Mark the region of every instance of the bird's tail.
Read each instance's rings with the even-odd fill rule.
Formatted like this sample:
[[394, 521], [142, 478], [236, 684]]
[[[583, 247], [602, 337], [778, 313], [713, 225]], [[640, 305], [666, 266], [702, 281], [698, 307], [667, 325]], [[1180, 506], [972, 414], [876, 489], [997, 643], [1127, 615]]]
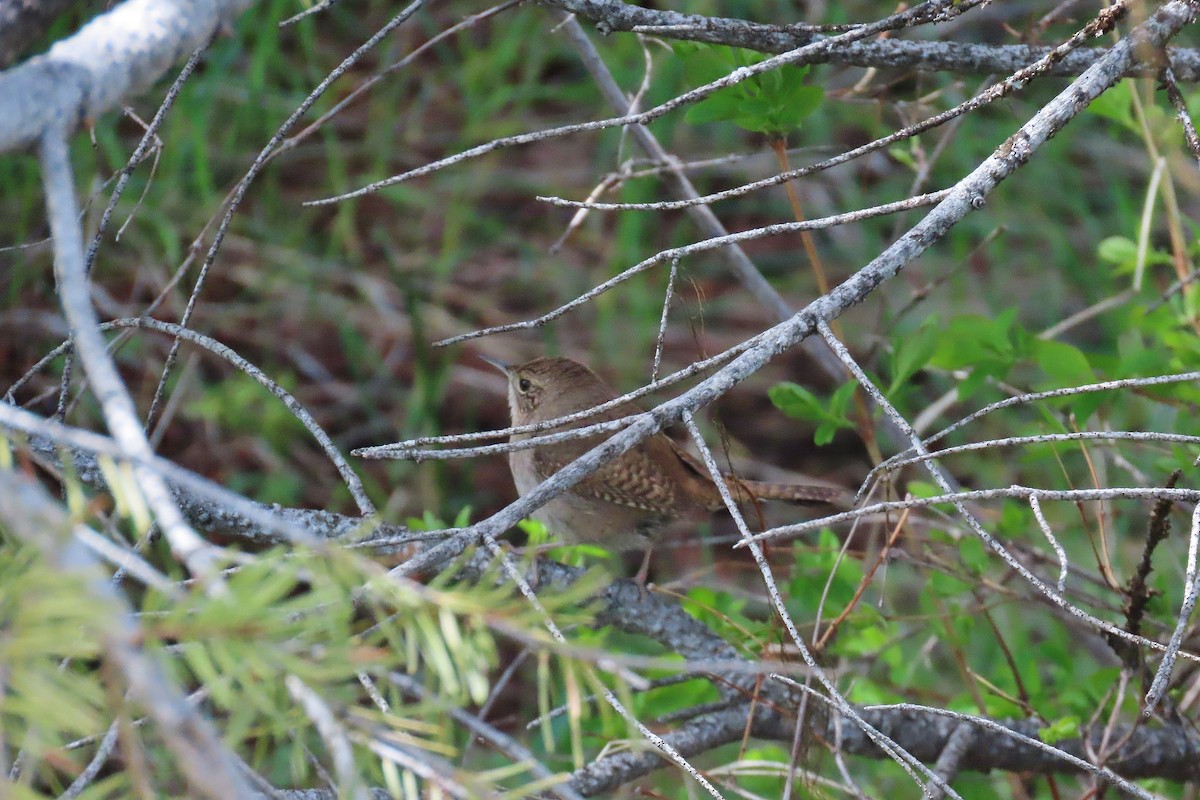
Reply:
[[767, 482], [744, 480], [731, 475], [726, 475], [725, 480], [734, 499], [740, 504], [750, 504], [764, 500], [816, 505], [825, 504], [847, 506], [848, 500], [845, 491], [841, 489], [816, 485]]

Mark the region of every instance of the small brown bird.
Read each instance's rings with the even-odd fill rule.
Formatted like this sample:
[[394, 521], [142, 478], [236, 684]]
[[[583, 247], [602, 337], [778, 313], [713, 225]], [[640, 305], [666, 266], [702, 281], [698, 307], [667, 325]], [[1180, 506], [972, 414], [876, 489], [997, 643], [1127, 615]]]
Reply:
[[[613, 550], [650, 549], [656, 537], [671, 521], [701, 521], [725, 506], [707, 468], [663, 433], [657, 433], [603, 466], [533, 513], [552, 533], [569, 543], [596, 543]], [[484, 357], [507, 376], [510, 414], [514, 426], [538, 423], [575, 413], [615, 399], [618, 395], [587, 366], [563, 357], [541, 357], [515, 367]], [[610, 433], [509, 452], [509, 463], [519, 495], [523, 495], [604, 440]], [[725, 479], [734, 499], [741, 504], [767, 499], [810, 504], [832, 503], [845, 496], [841, 490], [813, 485], [796, 485], [746, 481], [726, 474]], [[513, 441], [642, 413], [636, 405], [627, 402], [588, 418], [534, 434], [514, 434]]]

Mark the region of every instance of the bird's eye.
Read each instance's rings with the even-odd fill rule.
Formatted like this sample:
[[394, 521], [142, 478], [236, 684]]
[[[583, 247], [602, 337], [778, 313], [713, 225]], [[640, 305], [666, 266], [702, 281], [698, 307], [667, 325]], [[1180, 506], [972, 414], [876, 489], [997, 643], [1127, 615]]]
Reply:
[[525, 378], [521, 378], [518, 382], [518, 387], [521, 392], [529, 392], [532, 388], [533, 384], [529, 379]]

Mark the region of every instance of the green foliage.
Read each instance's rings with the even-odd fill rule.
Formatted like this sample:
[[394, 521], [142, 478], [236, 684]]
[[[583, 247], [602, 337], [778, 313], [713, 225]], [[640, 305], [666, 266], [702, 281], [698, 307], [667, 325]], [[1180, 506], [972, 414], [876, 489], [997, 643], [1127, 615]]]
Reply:
[[804, 387], [792, 382], [785, 382], [772, 387], [768, 393], [772, 403], [789, 417], [815, 423], [817, 427], [814, 436], [814, 442], [819, 446], [829, 444], [839, 429], [855, 429], [855, 424], [850, 418], [857, 382], [851, 381], [840, 386], [826, 402], [818, 399], [815, 394]]
[[938, 349], [932, 364], [943, 369], [952, 370], [970, 368], [971, 374], [957, 386], [959, 397], [968, 399], [986, 384], [988, 378], [1004, 378], [1026, 351], [1030, 337], [1016, 321], [1016, 309], [1009, 309], [996, 316], [963, 315], [951, 319], [943, 329]]
[[[674, 683], [639, 694], [636, 698], [635, 711], [639, 719], [652, 719], [700, 705], [717, 701], [720, 696], [712, 683], [701, 678]], [[660, 677], [668, 677], [665, 670]]]
[[[928, 498], [938, 496], [944, 493], [937, 484], [928, 481], [918, 480], [911, 480], [906, 485], [906, 492], [911, 494], [916, 498]], [[952, 508], [948, 504], [945, 508]]]
[[[199, 397], [185, 404], [184, 414], [189, 418], [198, 419], [226, 430], [255, 435], [281, 449], [299, 440], [309, 438], [309, 434], [292, 413], [255, 380], [238, 372], [226, 380], [206, 387]], [[276, 470], [265, 473], [241, 472], [230, 480], [231, 487], [262, 501], [293, 505], [299, 503], [305, 484], [305, 476], [293, 470]], [[292, 376], [276, 376], [277, 383], [286, 388], [296, 382]]]
[[449, 528], [462, 528], [469, 525], [472, 508], [468, 506], [460, 509], [451, 524], [447, 524], [430, 510], [425, 510], [420, 518], [411, 517], [406, 520], [406, 525], [410, 528], [417, 531], [428, 531], [443, 530]]
[[[947, 370], [969, 370], [969, 374], [956, 385], [960, 399], [970, 399], [993, 381], [1007, 381], [1019, 366], [1037, 366], [1040, 375], [1027, 382], [1032, 390], [1068, 387], [1094, 382], [1095, 378], [1090, 362], [1081, 350], [1065, 343], [1036, 337], [1017, 321], [1017, 309], [1009, 308], [994, 316], [962, 315], [951, 318], [940, 330], [936, 349], [929, 363], [933, 366]], [[1081, 420], [1086, 418], [1090, 400], [1078, 404], [1075, 409]]]
[[104, 578], [89, 571], [61, 571], [51, 568], [30, 548], [7, 538], [0, 526], [0, 663], [4, 668], [4, 697], [0, 707], [0, 732], [6, 742], [19, 742], [27, 752], [28, 763], [37, 764], [37, 775], [51, 786], [65, 787], [63, 776], [43, 758], [51, 754], [80, 769], [86, 763], [83, 751], [62, 752], [62, 744], [101, 732], [111, 723], [110, 696], [91, 666], [102, 653], [102, 641], [114, 609], [94, 600], [87, 583]]
[[[824, 93], [820, 87], [803, 83], [811, 67], [784, 65], [716, 91], [690, 107], [685, 116], [687, 123], [696, 124], [718, 121], [730, 121], [744, 129], [773, 136], [785, 135], [799, 127], [802, 121], [820, 106]], [[736, 69], [749, 66], [765, 60], [764, 55], [738, 48], [681, 42], [673, 44], [676, 54], [680, 56], [685, 73], [693, 79], [708, 83], [724, 77]]]
[[[1087, 107], [1087, 112], [1114, 123], [1119, 130], [1140, 140], [1148, 131], [1155, 136], [1160, 147], [1176, 148], [1182, 137], [1179, 126], [1171, 123], [1172, 114], [1163, 106], [1144, 99], [1139, 102], [1136, 96], [1139, 84], [1145, 85], [1149, 82], [1126, 79], [1115, 84]], [[1193, 102], [1197, 95], [1193, 93]]]
[[905, 146], [896, 145], [888, 148], [887, 152], [889, 156], [906, 167], [913, 172], [919, 171], [920, 167], [914, 154], [918, 149], [920, 145], [920, 137], [914, 137], [909, 140]]
[[[179, 602], [153, 592], [146, 597], [144, 632], [147, 647], [177, 654], [168, 660], [174, 678], [183, 685], [204, 685], [211, 704], [225, 716], [226, 738], [234, 742], [253, 739], [259, 749], [278, 760], [258, 765], [275, 772], [275, 780], [307, 781], [309, 767], [302, 748], [319, 746], [306, 715], [284, 688], [284, 677], [296, 676], [331, 705], [344, 709], [357, 705], [362, 694], [359, 674], [373, 675], [392, 705], [408, 702], [386, 683], [390, 670], [419, 676], [432, 695], [455, 705], [478, 704], [486, 699], [497, 651], [486, 616], [529, 613], [526, 606], [513, 604], [506, 590], [483, 591], [479, 594], [443, 591], [371, 577], [363, 562], [336, 552], [310, 553], [282, 550], [266, 552], [228, 578], [226, 595], [211, 596], [194, 592]], [[432, 724], [437, 718], [365, 715], [362, 723], [386, 724], [413, 746], [438, 750], [445, 746], [443, 725]]]
[[747, 657], [754, 658], [772, 637], [768, 626], [748, 613], [747, 601], [730, 593], [703, 586], [690, 587], [682, 605], [690, 614], [703, 622], [725, 640], [733, 644]]
[[[1137, 243], [1127, 237], [1119, 236], [1111, 236], [1101, 241], [1097, 249], [1097, 253], [1101, 260], [1114, 265], [1117, 274], [1133, 273], [1137, 267], [1139, 250]], [[1146, 254], [1146, 260], [1149, 265], [1169, 266], [1173, 263], [1169, 253], [1157, 248], [1149, 248]]]
[[[543, 617], [500, 578], [498, 564], [473, 587], [452, 583], [453, 569], [428, 585], [391, 579], [372, 561], [340, 548], [312, 551], [290, 546], [257, 553], [224, 575], [222, 592], [175, 585], [171, 592], [126, 584], [121, 587], [129, 602], [137, 602], [137, 645], [166, 667], [170, 680], [187, 691], [202, 689], [206, 712], [218, 722], [224, 740], [267, 778], [284, 785], [302, 785], [314, 779], [310, 754], [326, 747], [312, 720], [285, 687], [288, 678], [297, 678], [338, 714], [352, 739], [384, 735], [410, 749], [444, 758], [459, 758], [465, 743], [446, 715], [446, 708], [477, 706], [488, 699], [499, 655], [494, 629], [538, 631]], [[52, 570], [36, 552], [4, 538], [0, 529], [0, 660], [4, 667], [5, 702], [0, 705], [0, 731], [5, 741], [20, 742], [37, 780], [57, 795], [91, 756], [91, 748], [63, 752], [64, 743], [103, 732], [112, 721], [112, 702], [121, 695], [120, 675], [97, 668], [124, 608], [97, 602], [90, 586], [107, 575]], [[578, 751], [586, 706], [579, 691], [599, 692], [604, 682], [585, 661], [557, 654], [543, 631], [544, 664], [553, 685], [572, 687], [577, 697], [568, 715]], [[605, 579], [597, 574], [543, 600], [542, 606], [566, 629], [589, 621], [588, 601]], [[526, 774], [528, 764], [482, 770], [463, 781], [481, 795], [503, 788], [521, 797], [538, 790]], [[123, 771], [91, 786], [88, 797], [127, 796], [130, 773]], [[362, 779], [383, 783], [385, 770], [366, 748], [355, 748]], [[402, 692], [387, 679], [392, 672], [411, 676], [428, 690], [424, 701]], [[396, 714], [372, 710], [361, 680], [371, 679]], [[157, 757], [165, 755], [152, 728], [145, 728], [139, 743]], [[464, 509], [455, 523], [466, 523], [470, 511]], [[161, 758], [164, 774], [170, 773], [170, 758]]]
[[1133, 93], [1136, 83], [1130, 79], [1118, 83], [1105, 92], [1087, 107], [1087, 113], [1096, 115], [1116, 123], [1127, 131], [1137, 136], [1142, 134], [1133, 112]]
[[[793, 547], [795, 575], [789, 583], [789, 600], [800, 603], [800, 613], [806, 616], [810, 615], [822, 600], [834, 607], [842, 608], [850, 602], [863, 577], [862, 563], [856, 559], [846, 557], [838, 537], [828, 529], [821, 529], [815, 547], [804, 547], [798, 544]], [[828, 577], [827, 582], [816, 582], [811, 579], [814, 574]]]
[[559, 562], [575, 566], [585, 566], [597, 561], [610, 563], [617, 559], [617, 554], [599, 545], [585, 543], [548, 547], [546, 546], [558, 540], [541, 521], [530, 518], [518, 522], [518, 528], [527, 535], [530, 548], [543, 548], [547, 557]]
[[[97, 462], [114, 500], [116, 514], [131, 521], [134, 527], [134, 541], [140, 540], [151, 528], [152, 518], [144, 496], [135, 478], [132, 466], [127, 463], [117, 464], [109, 457], [99, 457]], [[75, 480], [69, 480], [67, 498], [72, 513], [77, 516], [84, 516], [84, 494]], [[68, 467], [70, 478], [75, 478], [72, 467]]]
[[911, 378], [927, 367], [937, 351], [942, 333], [939, 329], [937, 315], [931, 315], [924, 320], [915, 332], [896, 338], [890, 354], [891, 379], [885, 394], [891, 396], [899, 392]]
[[[254, 379], [241, 373], [236, 373], [223, 382], [214, 385], [201, 397], [186, 404], [186, 413], [204, 421], [227, 430], [259, 433], [270, 442], [292, 441], [303, 434], [304, 428], [291, 412]], [[294, 376], [273, 376], [277, 383], [286, 389], [294, 388], [296, 383]]]

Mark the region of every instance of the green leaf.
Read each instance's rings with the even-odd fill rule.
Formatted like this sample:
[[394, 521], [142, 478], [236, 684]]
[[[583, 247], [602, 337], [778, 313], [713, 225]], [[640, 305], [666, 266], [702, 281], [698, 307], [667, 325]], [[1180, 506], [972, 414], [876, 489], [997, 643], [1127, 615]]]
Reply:
[[[1097, 255], [1101, 260], [1115, 265], [1117, 274], [1131, 273], [1136, 269], [1138, 261], [1138, 246], [1136, 242], [1126, 237], [1120, 236], [1112, 236], [1101, 241], [1097, 248]], [[1145, 264], [1150, 265], [1173, 265], [1173, 260], [1169, 253], [1162, 250], [1150, 247], [1145, 254]]]
[[927, 588], [934, 596], [945, 598], [953, 598], [960, 597], [970, 592], [971, 584], [944, 573], [934, 572], [929, 577]]
[[934, 315], [924, 321], [915, 333], [899, 337], [893, 348], [891, 362], [892, 382], [886, 394], [891, 395], [914, 375], [927, 366], [937, 350], [940, 338], [939, 321]]
[[801, 120], [815, 112], [820, 105], [824, 97], [824, 90], [818, 86], [802, 84], [798, 82], [785, 92], [783, 103], [787, 109], [785, 119], [793, 127], [798, 126]]
[[917, 171], [917, 162], [910, 150], [897, 146], [888, 148], [887, 153], [896, 161], [913, 171]]
[[1050, 380], [1043, 388], [1057, 388], [1081, 385], [1094, 382], [1095, 375], [1087, 358], [1079, 349], [1065, 343], [1051, 340], [1038, 340], [1034, 346], [1034, 354], [1038, 365]]
[[708, 84], [725, 76], [737, 66], [733, 56], [732, 48], [691, 42], [675, 42], [672, 46], [676, 53], [681, 57], [684, 74], [698, 85]]
[[959, 555], [963, 564], [978, 574], [983, 574], [987, 569], [990, 551], [980, 539], [974, 536], [964, 536], [961, 541], [959, 547]]
[[617, 558], [616, 554], [600, 545], [592, 544], [574, 544], [551, 548], [546, 552], [546, 556], [552, 560], [559, 561], [574, 566], [587, 566], [590, 561], [596, 559], [603, 561], [613, 561]]
[[1087, 421], [1097, 409], [1120, 395], [1116, 392], [1089, 392], [1072, 397], [1069, 406], [1077, 421], [1081, 425]]
[[850, 381], [839, 387], [834, 393], [829, 404], [829, 413], [848, 422], [847, 416], [850, 408], [853, 402], [855, 391], [858, 385], [856, 381]]
[[[822, 88], [803, 83], [811, 67], [786, 66], [755, 75], [735, 85], [723, 88], [692, 106], [685, 115], [686, 121], [693, 124], [720, 121], [731, 121], [744, 129], [770, 135], [785, 135], [799, 126], [800, 122], [819, 108], [824, 96]], [[675, 49], [683, 62], [684, 73], [694, 80], [710, 83], [729, 74], [734, 69], [759, 63], [765, 57], [748, 50], [691, 44], [686, 46], [676, 45]]]
[[817, 423], [817, 428], [814, 435], [814, 441], [819, 447], [831, 442], [839, 429], [854, 428], [854, 423], [848, 418], [848, 411], [851, 404], [856, 383], [850, 382], [838, 388], [828, 403], [822, 402], [811, 392], [795, 383], [785, 382], [771, 388], [768, 394], [774, 405], [790, 417]]
[[1037, 736], [1045, 743], [1052, 744], [1064, 739], [1078, 737], [1080, 733], [1080, 720], [1078, 716], [1070, 715], [1061, 718], [1040, 729]]
[[517, 527], [527, 535], [529, 544], [535, 546], [541, 545], [550, 541], [551, 537], [547, 528], [542, 522], [531, 518], [527, 518], [517, 522]]
[[978, 366], [983, 361], [990, 361], [1004, 365], [1012, 365], [1022, 353], [1029, 337], [1027, 332], [1016, 323], [1017, 308], [1010, 308], [992, 317], [977, 315], [962, 315], [952, 318], [945, 327], [939, 339], [939, 346], [933, 362], [944, 369], [959, 369]]
[[906, 485], [906, 492], [913, 495], [916, 498], [928, 498], [938, 496], [943, 493], [937, 485], [927, 481], [913, 480]]
[[975, 395], [979, 390], [985, 386], [989, 377], [992, 377], [990, 372], [982, 368], [974, 370], [963, 379], [957, 387], [957, 391], [960, 401], [965, 401]]
[[852, 657], [873, 656], [890, 643], [894, 633], [886, 630], [880, 626], [872, 626], [853, 629], [839, 636], [837, 643], [837, 649], [839, 654]]
[[947, 370], [970, 369], [970, 373], [958, 386], [960, 399], [967, 399], [976, 393], [991, 379], [1003, 380], [1016, 363], [1026, 357], [1036, 345], [1036, 339], [1016, 321], [1017, 308], [1010, 308], [992, 317], [973, 315], [962, 315], [951, 319], [943, 329], [939, 337], [937, 350], [930, 362]]
[[768, 395], [773, 404], [787, 416], [808, 421], [817, 421], [823, 418], [824, 410], [815, 395], [800, 385], [790, 382], [784, 382], [773, 387], [768, 391]]
[[1087, 108], [1087, 112], [1111, 120], [1140, 138], [1141, 132], [1133, 113], [1133, 80], [1124, 80], [1114, 85], [1094, 100]]
[[738, 113], [733, 121], [742, 128], [758, 133], [769, 134], [778, 131], [772, 120], [774, 108], [770, 101], [763, 97], [757, 96], [742, 100], [738, 107]]
[[833, 440], [838, 429], [837, 425], [831, 422], [827, 422], [819, 425], [814, 434], [814, 443], [818, 446], [824, 446], [830, 444]]
[[732, 120], [739, 116], [742, 99], [736, 92], [721, 90], [691, 106], [685, 114], [685, 120], [691, 124], [700, 124], [710, 122]]
[[1097, 248], [1097, 254], [1100, 259], [1113, 264], [1122, 265], [1131, 264], [1136, 261], [1137, 253], [1137, 244], [1125, 236], [1111, 236], [1102, 240]]

